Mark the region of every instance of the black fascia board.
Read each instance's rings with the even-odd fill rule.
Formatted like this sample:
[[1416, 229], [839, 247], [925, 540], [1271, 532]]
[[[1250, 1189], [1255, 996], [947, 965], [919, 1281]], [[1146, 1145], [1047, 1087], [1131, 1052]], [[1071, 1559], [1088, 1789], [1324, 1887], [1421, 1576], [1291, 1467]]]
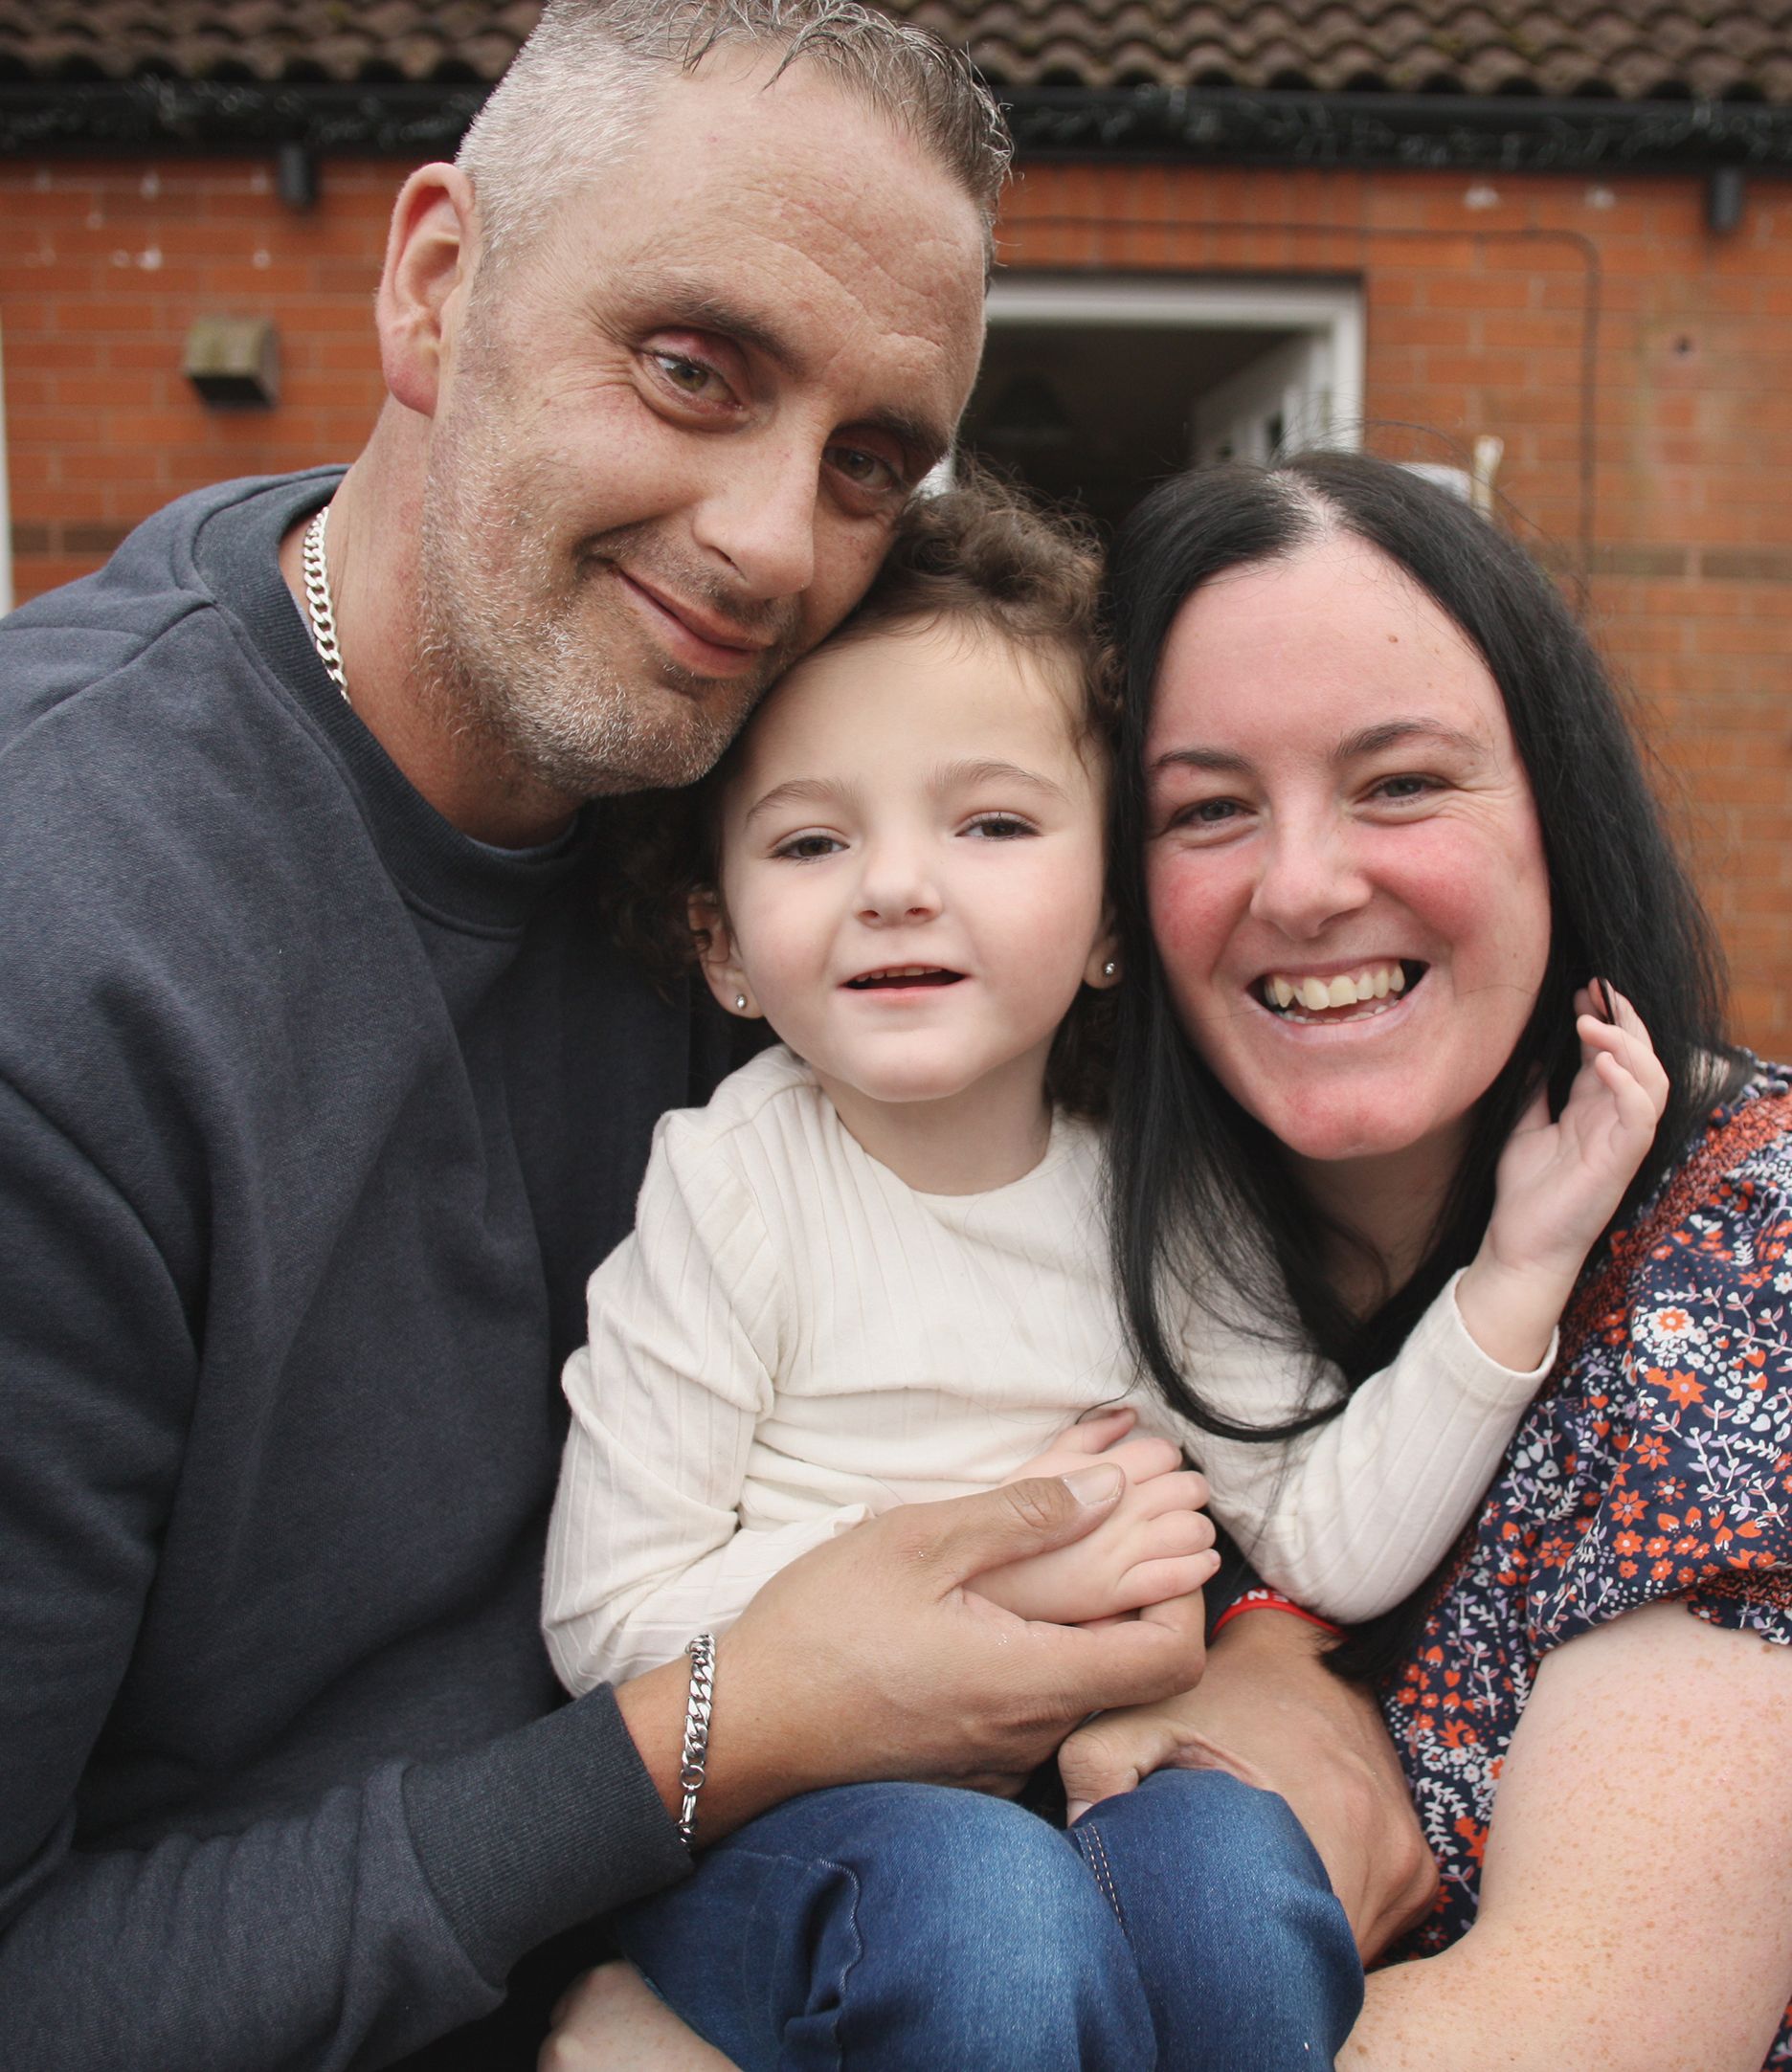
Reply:
[[1557, 100], [1520, 95], [1474, 98], [1445, 93], [1417, 95], [1145, 87], [1099, 92], [1062, 88], [1001, 91], [1021, 159], [1107, 158], [1311, 167], [1443, 168], [1513, 172], [1670, 171], [1731, 164], [1760, 170], [1792, 170], [1792, 108], [1745, 101], [1628, 100], [1600, 97]]
[[0, 155], [261, 155], [282, 145], [301, 146], [318, 156], [383, 156], [416, 159], [452, 152], [490, 89], [482, 82], [425, 83], [203, 80], [152, 77], [119, 80], [75, 79], [12, 80], [0, 83]]
[[[1490, 97], [1142, 87], [1099, 91], [1069, 87], [1009, 89], [998, 85], [1022, 160], [1111, 159], [1351, 167], [1397, 167], [1513, 172], [1670, 171], [1732, 165], [1763, 171], [1792, 171], [1792, 108], [1744, 101]], [[157, 77], [119, 80], [59, 78], [0, 82], [0, 154], [258, 154], [286, 143], [319, 155], [371, 155], [412, 159], [452, 151], [490, 88], [475, 80], [435, 83], [191, 80]]]

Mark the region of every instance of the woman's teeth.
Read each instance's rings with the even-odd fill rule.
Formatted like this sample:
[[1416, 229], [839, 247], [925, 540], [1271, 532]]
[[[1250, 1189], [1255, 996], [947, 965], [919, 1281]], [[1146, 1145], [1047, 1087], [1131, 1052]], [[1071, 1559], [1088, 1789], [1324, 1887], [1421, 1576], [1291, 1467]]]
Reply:
[[1291, 977], [1272, 973], [1262, 982], [1262, 993], [1266, 1005], [1289, 1017], [1305, 1019], [1308, 1015], [1367, 1006], [1373, 1012], [1385, 1012], [1389, 996], [1403, 993], [1408, 982], [1403, 966], [1399, 961], [1365, 967], [1328, 978], [1316, 976]]

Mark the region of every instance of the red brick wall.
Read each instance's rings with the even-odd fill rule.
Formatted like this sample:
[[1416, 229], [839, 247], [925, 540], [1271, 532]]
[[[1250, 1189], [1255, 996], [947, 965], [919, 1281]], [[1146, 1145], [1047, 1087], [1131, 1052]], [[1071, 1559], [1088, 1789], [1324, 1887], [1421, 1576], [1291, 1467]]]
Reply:
[[[28, 163], [0, 161], [0, 308], [16, 594], [21, 599], [95, 567], [135, 522], [175, 494], [212, 480], [350, 457], [367, 434], [381, 395], [370, 318], [388, 213], [398, 176], [388, 164], [329, 166], [323, 206], [304, 215], [279, 203], [265, 165], [208, 162]], [[208, 410], [180, 370], [185, 335], [196, 315], [271, 316], [280, 329], [281, 398], [275, 411]]]
[[[1368, 414], [1373, 423], [1433, 427], [1463, 443], [1487, 431], [1507, 441], [1499, 488], [1571, 563], [1591, 543], [1590, 610], [1609, 655], [1636, 686], [1734, 961], [1738, 1030], [1761, 1048], [1792, 1054], [1792, 389], [1784, 342], [1792, 312], [1792, 186], [1753, 181], [1740, 230], [1724, 239], [1706, 233], [1697, 180], [1033, 167], [1019, 183], [1004, 222], [1004, 256], [1020, 268], [1333, 275], [1366, 283]], [[402, 169], [377, 163], [325, 165], [322, 205], [299, 215], [277, 202], [265, 167], [252, 163], [99, 163], [0, 164], [0, 302], [17, 593], [25, 597], [94, 566], [130, 523], [179, 490], [222, 477], [351, 456], [380, 397], [370, 314], [388, 207]], [[271, 413], [207, 411], [178, 370], [187, 326], [203, 313], [273, 316], [284, 351], [281, 405]], [[1383, 431], [1383, 449], [1445, 457], [1420, 434]]]

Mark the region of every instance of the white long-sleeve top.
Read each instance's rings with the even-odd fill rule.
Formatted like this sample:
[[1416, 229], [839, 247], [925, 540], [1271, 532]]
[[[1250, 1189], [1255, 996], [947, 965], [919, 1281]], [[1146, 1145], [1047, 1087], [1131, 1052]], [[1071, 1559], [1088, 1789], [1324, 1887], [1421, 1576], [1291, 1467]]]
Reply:
[[[549, 1536], [543, 1621], [557, 1674], [575, 1692], [675, 1658], [695, 1631], [727, 1629], [766, 1579], [807, 1549], [889, 1506], [985, 1490], [1009, 1479], [1083, 1412], [1124, 1399], [1198, 1462], [1212, 1482], [1212, 1507], [1263, 1576], [1312, 1609], [1354, 1622], [1396, 1603], [1430, 1571], [1461, 1528], [1555, 1355], [1529, 1375], [1500, 1368], [1473, 1344], [1446, 1287], [1392, 1366], [1368, 1380], [1333, 1420], [1288, 1443], [1226, 1441], [1187, 1425], [1131, 1378], [1108, 1266], [1100, 1196], [1100, 1130], [1060, 1114], [1042, 1163], [1012, 1185], [971, 1196], [917, 1193], [857, 1145], [801, 1060], [776, 1048], [728, 1078], [706, 1107], [661, 1120], [632, 1234], [591, 1277], [588, 1339], [563, 1374], [572, 1415]], [[1201, 1315], [1187, 1329], [1183, 1365], [1205, 1401], [1231, 1419], [1257, 1426], [1285, 1419], [1315, 1402], [1310, 1362], [1262, 1341], [1226, 1334]]]

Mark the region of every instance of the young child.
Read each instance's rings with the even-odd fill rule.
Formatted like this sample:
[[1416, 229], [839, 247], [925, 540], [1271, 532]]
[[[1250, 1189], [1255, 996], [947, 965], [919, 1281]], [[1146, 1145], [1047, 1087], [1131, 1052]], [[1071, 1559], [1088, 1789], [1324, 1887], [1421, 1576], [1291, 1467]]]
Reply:
[[[1126, 1615], [1201, 1587], [1216, 1564], [1195, 1457], [1212, 1481], [1212, 1506], [1265, 1577], [1314, 1611], [1357, 1621], [1400, 1600], [1457, 1535], [1553, 1357], [1558, 1309], [1648, 1143], [1658, 1106], [1604, 1021], [1581, 1016], [1584, 1065], [1561, 1119], [1527, 1118], [1527, 1156], [1508, 1164], [1483, 1254], [1443, 1293], [1395, 1363], [1299, 1438], [1260, 1444], [1188, 1428], [1132, 1386], [1108, 1272], [1101, 1199], [1100, 1022], [1116, 971], [1104, 889], [1106, 681], [1097, 556], [1078, 535], [983, 481], [921, 505], [859, 613], [770, 695], [698, 802], [708, 847], [687, 877], [691, 940], [717, 998], [784, 1039], [725, 1082], [707, 1107], [661, 1122], [632, 1236], [592, 1278], [589, 1340], [564, 1376], [573, 1415], [550, 1532], [544, 1621], [557, 1673], [576, 1692], [675, 1658], [698, 1631], [724, 1632], [760, 1585], [804, 1550], [885, 1507], [1073, 1468], [1107, 1450], [1129, 1477], [1116, 1512], [1080, 1543], [979, 1578], [975, 1589], [1018, 1618], [1074, 1622]], [[1267, 1903], [1229, 1908], [1209, 1876], [1257, 1794], [1214, 1772], [1170, 1772], [1086, 1816], [1069, 1838], [997, 1800], [1007, 1848], [1031, 1861], [1025, 1820], [1077, 1871], [1098, 1917], [1064, 1927], [1065, 1962], [1118, 1937], [1102, 1992], [1149, 2025], [1111, 2042], [1112, 2062], [1212, 2065], [1329, 2063], [1360, 1993], [1347, 1932], [1321, 1878], [1250, 1997], [1215, 2022], [1215, 1994], [1247, 1992], [1235, 1936]], [[716, 1949], [741, 1934], [743, 1863], [838, 1862], [841, 1839], [777, 1831], [781, 1808], [714, 1850], [694, 1880], [627, 1916], [622, 1940], [676, 2008], [741, 2063], [778, 2062], [777, 2025], [815, 1995], [815, 1946]], [[1002, 2063], [987, 2042], [954, 2059], [939, 1996], [952, 1939], [916, 1927], [913, 1881], [890, 1874], [907, 1900], [877, 1916], [891, 1975], [929, 1981], [924, 2021], [886, 1979], [859, 2033], [885, 2039], [863, 2062]], [[1272, 1341], [1224, 1333], [1195, 1317], [1185, 1351], [1205, 1400], [1236, 1425], [1277, 1424], [1338, 1392]], [[1115, 1856], [1138, 1851], [1143, 1808], [1184, 1876], [1138, 1879], [1119, 1928]], [[840, 1831], [889, 1838], [888, 1796], [839, 1809]], [[1256, 1860], [1311, 1858], [1298, 1831], [1252, 1838]], [[795, 1802], [802, 1809], [926, 1787], [868, 1787]], [[767, 2013], [765, 1979], [789, 1972], [781, 2014]], [[774, 1879], [779, 1911], [818, 1905]]]

